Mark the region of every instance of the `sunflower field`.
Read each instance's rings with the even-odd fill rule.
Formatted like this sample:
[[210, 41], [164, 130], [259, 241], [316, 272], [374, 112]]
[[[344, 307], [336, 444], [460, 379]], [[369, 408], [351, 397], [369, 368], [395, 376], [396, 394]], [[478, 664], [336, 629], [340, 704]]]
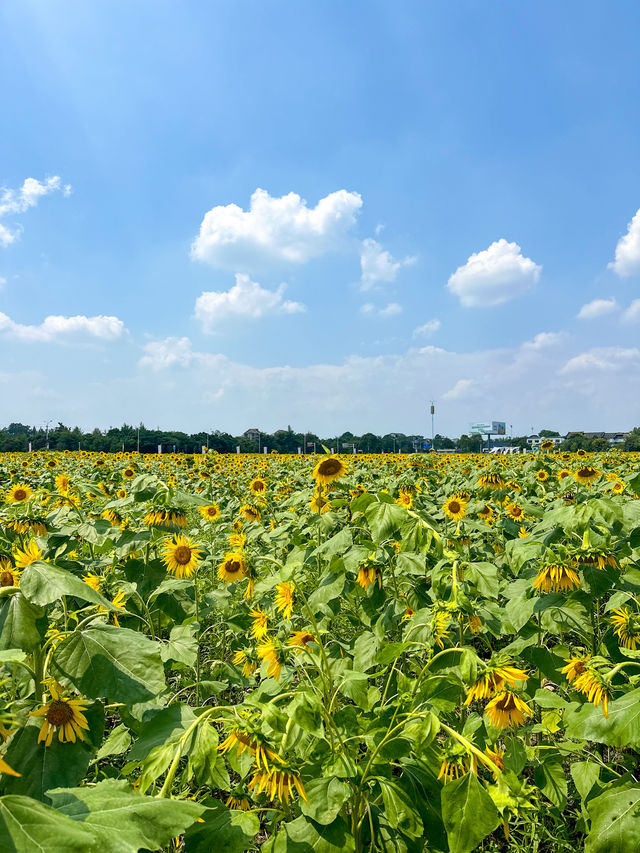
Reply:
[[640, 455], [613, 451], [596, 454], [544, 453], [495, 458], [469, 455], [163, 455], [64, 453], [4, 454], [0, 464], [0, 850], [21, 853], [134, 853], [139, 850], [197, 853], [274, 853], [534, 851], [638, 853], [640, 840]]

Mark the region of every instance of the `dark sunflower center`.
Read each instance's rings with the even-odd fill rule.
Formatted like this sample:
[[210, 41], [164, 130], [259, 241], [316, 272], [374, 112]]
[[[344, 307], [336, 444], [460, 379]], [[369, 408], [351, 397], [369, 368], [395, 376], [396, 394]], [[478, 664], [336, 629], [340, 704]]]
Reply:
[[579, 469], [578, 474], [579, 477], [586, 478], [592, 477], [595, 473], [594, 469], [588, 466], [583, 468]]
[[319, 466], [319, 473], [322, 475], [333, 475], [337, 473], [341, 470], [341, 464], [339, 460], [334, 459], [330, 459], [322, 462]]
[[228, 573], [232, 574], [236, 573], [240, 571], [242, 567], [240, 561], [231, 560], [226, 563], [225, 569]]
[[27, 496], [27, 492], [23, 489], [18, 489], [14, 492], [14, 496], [16, 500], [20, 501], [24, 500]]
[[73, 718], [73, 710], [68, 703], [61, 700], [55, 700], [51, 702], [47, 711], [46, 718], [49, 723], [56, 726], [61, 726], [70, 722]]
[[449, 510], [453, 513], [458, 513], [460, 510], [460, 503], [454, 500], [450, 502], [449, 506]]
[[14, 577], [12, 571], [5, 570], [0, 573], [0, 587], [7, 587], [15, 585]]
[[191, 550], [189, 547], [180, 545], [176, 548], [173, 555], [176, 562], [180, 565], [185, 565], [189, 563], [191, 559]]
[[259, 492], [264, 491], [265, 487], [264, 483], [260, 481], [258, 481], [253, 484], [253, 489], [255, 492]]

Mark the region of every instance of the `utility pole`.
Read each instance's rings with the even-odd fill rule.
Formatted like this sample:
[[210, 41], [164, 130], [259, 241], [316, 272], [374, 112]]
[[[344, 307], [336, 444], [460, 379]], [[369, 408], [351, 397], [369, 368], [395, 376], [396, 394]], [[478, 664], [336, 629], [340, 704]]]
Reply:
[[435, 441], [434, 443], [435, 436], [434, 427], [435, 405], [435, 401], [431, 400], [430, 403], [431, 425], [431, 437], [432, 439], [431, 444], [432, 450], [435, 450]]

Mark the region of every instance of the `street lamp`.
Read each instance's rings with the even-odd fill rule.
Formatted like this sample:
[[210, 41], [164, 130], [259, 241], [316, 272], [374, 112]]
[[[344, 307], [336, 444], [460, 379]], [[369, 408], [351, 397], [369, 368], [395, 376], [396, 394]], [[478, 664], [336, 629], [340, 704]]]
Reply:
[[49, 425], [52, 421], [54, 419], [50, 419], [46, 422], [45, 426], [46, 434], [45, 439], [46, 437], [46, 448], [48, 451], [49, 447]]

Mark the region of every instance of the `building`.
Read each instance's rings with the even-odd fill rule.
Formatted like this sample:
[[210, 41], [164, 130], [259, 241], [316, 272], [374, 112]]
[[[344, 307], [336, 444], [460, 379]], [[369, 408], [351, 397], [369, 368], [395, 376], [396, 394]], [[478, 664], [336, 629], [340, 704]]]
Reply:
[[597, 438], [604, 438], [612, 446], [621, 445], [629, 434], [628, 432], [595, 432], [573, 431], [567, 433], [566, 438], [568, 439], [575, 436], [579, 436], [589, 440]]
[[252, 440], [256, 440], [260, 437], [261, 431], [256, 428], [248, 428], [242, 435], [247, 438]]
[[532, 450], [536, 450], [540, 448], [541, 443], [545, 441], [553, 441], [555, 446], [559, 445], [564, 441], [564, 437], [559, 436], [553, 437], [542, 437], [536, 434], [528, 436], [526, 440], [528, 445]]

